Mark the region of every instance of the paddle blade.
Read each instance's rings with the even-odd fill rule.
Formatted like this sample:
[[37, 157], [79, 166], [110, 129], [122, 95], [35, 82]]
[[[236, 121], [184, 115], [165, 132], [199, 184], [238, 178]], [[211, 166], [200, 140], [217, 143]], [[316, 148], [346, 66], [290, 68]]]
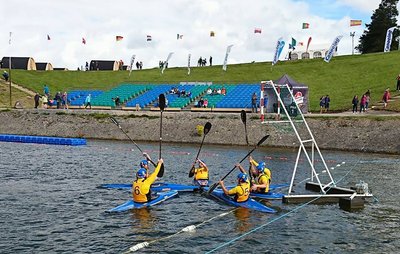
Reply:
[[165, 96], [164, 94], [160, 94], [159, 97], [159, 107], [161, 111], [163, 111], [166, 105]]
[[246, 112], [247, 111], [243, 110], [241, 112], [241, 119], [244, 124], [246, 124]]
[[160, 170], [157, 175], [157, 177], [161, 177], [159, 178], [163, 177], [164, 173], [164, 164], [162, 164], [160, 168]]
[[208, 194], [209, 194], [213, 192], [217, 187], [219, 184], [219, 182], [214, 183], [210, 188], [209, 187]]
[[195, 172], [195, 166], [193, 165], [189, 173], [189, 178], [193, 177]]
[[257, 144], [257, 146], [259, 146], [263, 143], [264, 143], [266, 139], [269, 139], [267, 138], [271, 135], [267, 135], [263, 137]]
[[207, 122], [204, 127], [204, 131], [203, 129], [204, 135], [207, 135], [210, 130], [212, 126], [213, 125], [209, 122]]

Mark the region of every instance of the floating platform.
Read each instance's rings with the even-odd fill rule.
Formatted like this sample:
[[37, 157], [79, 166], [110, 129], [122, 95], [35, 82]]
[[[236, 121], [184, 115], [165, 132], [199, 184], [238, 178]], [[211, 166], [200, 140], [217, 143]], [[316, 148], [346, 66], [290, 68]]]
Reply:
[[59, 145], [69, 145], [73, 146], [86, 145], [86, 139], [82, 138], [65, 138], [59, 137], [37, 136], [15, 135], [4, 134], [0, 134], [0, 141], [5, 142], [9, 142], [30, 143], [44, 144]]

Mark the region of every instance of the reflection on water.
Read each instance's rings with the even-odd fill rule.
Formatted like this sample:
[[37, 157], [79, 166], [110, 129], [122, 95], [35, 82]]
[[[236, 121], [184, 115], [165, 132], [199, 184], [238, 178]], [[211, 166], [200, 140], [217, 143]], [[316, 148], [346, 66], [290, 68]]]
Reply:
[[[186, 193], [153, 207], [119, 214], [108, 214], [104, 212], [132, 197], [130, 191], [98, 189], [98, 185], [106, 183], [130, 183], [134, 176], [134, 171], [143, 157], [140, 152], [132, 149], [132, 144], [127, 142], [91, 141], [84, 147], [71, 147], [15, 143], [1, 143], [0, 162], [0, 239], [0, 253], [121, 253], [133, 245], [171, 235], [190, 225], [195, 225], [216, 218], [203, 224], [193, 232], [182, 233], [167, 240], [155, 242], [140, 251], [146, 253], [204, 253], [249, 232], [249, 236], [233, 241], [219, 250], [218, 253], [235, 253], [243, 249], [253, 253], [265, 253], [267, 245], [270, 253], [395, 253], [400, 249], [399, 224], [398, 180], [400, 176], [400, 159], [396, 156], [357, 153], [322, 151], [329, 167], [347, 162], [331, 171], [335, 180], [343, 178], [338, 186], [353, 186], [361, 180], [366, 181], [379, 202], [368, 202], [364, 209], [355, 213], [351, 213], [340, 210], [337, 205], [308, 205], [300, 208], [296, 205], [285, 205], [276, 200], [266, 204], [277, 210], [277, 214], [265, 214], [240, 208], [225, 216], [220, 216], [233, 208], [196, 194]], [[171, 145], [163, 144], [163, 156], [166, 170], [162, 181], [191, 185], [192, 179], [188, 177], [188, 171], [198, 151], [198, 146], [175, 144]], [[205, 146], [201, 155], [210, 168], [210, 181], [215, 182], [226, 174], [236, 162], [240, 161], [248, 151], [247, 147]], [[261, 148], [252, 153], [255, 159], [265, 158], [273, 176], [272, 183], [286, 183], [290, 180], [297, 152], [292, 150]], [[310, 176], [305, 161], [301, 161], [296, 176], [298, 183]], [[152, 157], [157, 157], [158, 144], [140, 144], [144, 151], [150, 151]], [[231, 174], [225, 179], [226, 185], [235, 185], [237, 175]], [[303, 184], [296, 186], [296, 194], [305, 189]]]

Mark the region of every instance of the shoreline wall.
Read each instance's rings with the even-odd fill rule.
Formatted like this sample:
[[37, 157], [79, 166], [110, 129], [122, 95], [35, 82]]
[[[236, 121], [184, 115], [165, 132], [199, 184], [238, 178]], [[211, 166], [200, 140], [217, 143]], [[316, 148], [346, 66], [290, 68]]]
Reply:
[[[160, 112], [97, 111], [85, 110], [36, 110], [22, 110], [0, 111], [0, 134], [36, 135], [66, 137], [80, 137], [94, 139], [129, 140], [118, 127], [110, 121], [109, 116], [113, 115], [131, 138], [136, 141], [144, 141], [159, 142], [160, 126]], [[400, 154], [400, 142], [398, 138], [400, 118], [389, 117], [385, 120], [362, 117], [334, 117], [324, 118], [306, 117], [307, 122], [320, 149], [396, 154]], [[204, 144], [228, 145], [246, 145], [244, 126], [240, 118], [240, 114], [226, 113], [178, 112], [163, 112], [163, 142], [184, 143], [201, 143], [202, 137], [197, 134], [196, 125], [203, 125], [208, 121], [213, 125], [205, 140]], [[290, 124], [274, 123], [261, 124], [258, 114], [247, 114], [247, 129], [249, 142], [253, 147], [265, 134], [270, 134], [269, 138], [262, 146], [293, 148], [299, 148], [299, 142]], [[299, 127], [299, 132], [303, 139], [308, 139], [304, 124], [296, 123]]]

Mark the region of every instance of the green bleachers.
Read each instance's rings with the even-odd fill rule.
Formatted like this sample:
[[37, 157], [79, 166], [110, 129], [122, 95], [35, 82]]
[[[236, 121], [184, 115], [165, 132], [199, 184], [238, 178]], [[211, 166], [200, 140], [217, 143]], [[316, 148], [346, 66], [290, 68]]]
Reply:
[[108, 106], [115, 107], [115, 103], [113, 99], [117, 96], [119, 96], [121, 103], [122, 104], [131, 99], [137, 96], [150, 89], [149, 85], [127, 84], [121, 84], [121, 85], [117, 87], [105, 92], [94, 99], [92, 101], [92, 105], [95, 106]]

